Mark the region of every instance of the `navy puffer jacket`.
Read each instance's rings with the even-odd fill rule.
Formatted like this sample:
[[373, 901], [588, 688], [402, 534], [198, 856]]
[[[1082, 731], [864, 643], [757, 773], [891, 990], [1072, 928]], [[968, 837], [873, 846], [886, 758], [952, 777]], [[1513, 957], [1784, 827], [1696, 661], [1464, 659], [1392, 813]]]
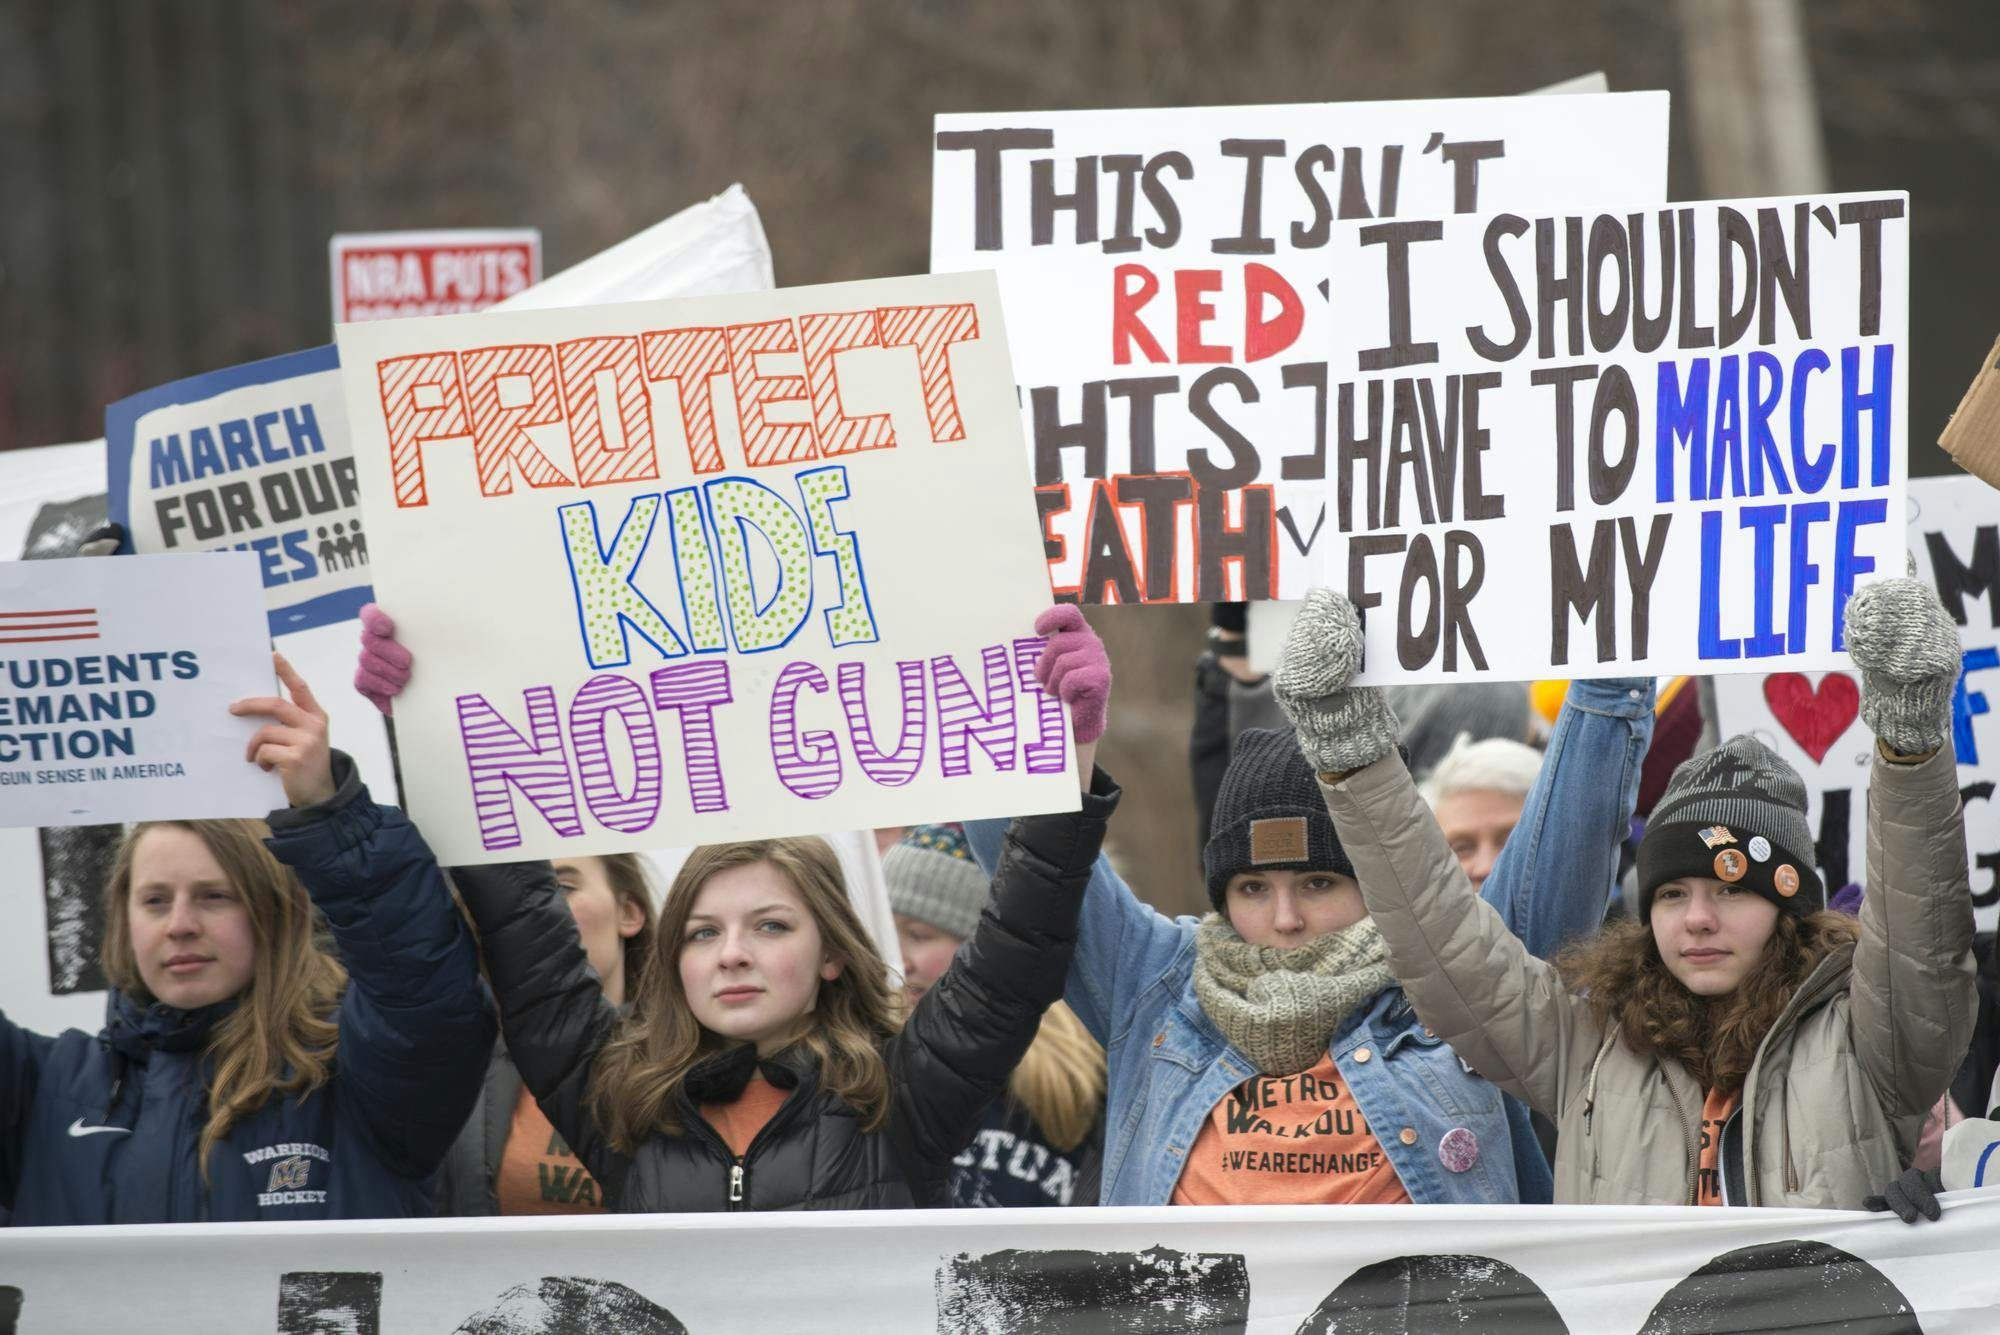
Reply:
[[0, 1017], [0, 1199], [15, 1226], [427, 1216], [433, 1211], [432, 1176], [477, 1096], [495, 1029], [494, 1009], [478, 974], [476, 951], [429, 847], [398, 809], [373, 804], [347, 756], [335, 753], [336, 795], [321, 805], [272, 813], [270, 849], [296, 870], [330, 927], [351, 979], [338, 1009], [339, 1042], [332, 1077], [301, 1100], [281, 1095], [236, 1123], [212, 1151], [206, 1185], [195, 1156], [207, 1114], [205, 1045], [213, 1027], [234, 1008], [230, 1001], [189, 1013], [111, 993], [104, 1032], [38, 1036]]

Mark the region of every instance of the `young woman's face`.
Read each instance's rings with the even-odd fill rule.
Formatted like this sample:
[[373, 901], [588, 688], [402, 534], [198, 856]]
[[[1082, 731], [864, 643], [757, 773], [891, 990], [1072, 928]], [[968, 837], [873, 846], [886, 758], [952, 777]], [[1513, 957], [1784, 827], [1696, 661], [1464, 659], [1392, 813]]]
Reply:
[[1487, 789], [1462, 789], [1441, 797], [1434, 812], [1439, 826], [1475, 891], [1480, 890], [1521, 815], [1525, 797]]
[[843, 963], [831, 957], [801, 896], [785, 876], [769, 863], [755, 863], [715, 873], [697, 891], [678, 951], [678, 972], [691, 1010], [702, 1026], [727, 1038], [754, 1043], [762, 1055], [777, 1051], [802, 1033], [815, 1006], [820, 985], [838, 977]]
[[1649, 920], [1658, 951], [1669, 972], [1690, 991], [1700, 996], [1723, 996], [1734, 992], [1759, 963], [1775, 927], [1779, 909], [1769, 901], [1747, 889], [1710, 878], [1681, 878], [1663, 884], [1654, 893]]
[[1333, 872], [1271, 870], [1234, 875], [1225, 890], [1226, 915], [1239, 936], [1252, 945], [1288, 949], [1306, 945], [1320, 937], [1352, 926], [1368, 914], [1355, 879]]
[[902, 959], [905, 997], [912, 1006], [945, 972], [964, 939], [948, 933], [918, 919], [897, 912], [894, 917]]
[[158, 826], [142, 833], [134, 849], [128, 904], [129, 936], [142, 983], [159, 1002], [190, 1011], [234, 997], [252, 981], [255, 962], [255, 937], [248, 909], [205, 843], [192, 831], [176, 826]]
[[615, 1005], [622, 1005], [625, 999], [625, 942], [640, 931], [646, 919], [640, 906], [617, 895], [600, 858], [590, 856], [555, 860], [553, 864], [588, 957], [603, 982], [605, 996]]

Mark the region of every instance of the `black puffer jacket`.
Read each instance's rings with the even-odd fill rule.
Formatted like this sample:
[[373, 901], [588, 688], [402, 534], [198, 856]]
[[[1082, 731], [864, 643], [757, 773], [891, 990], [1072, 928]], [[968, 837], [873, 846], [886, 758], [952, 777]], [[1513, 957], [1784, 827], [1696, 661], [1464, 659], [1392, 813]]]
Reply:
[[[626, 1212], [887, 1208], [945, 1206], [952, 1159], [969, 1141], [983, 1110], [1002, 1094], [1048, 1006], [1061, 996], [1075, 941], [1080, 901], [1119, 791], [1099, 770], [1079, 821], [1073, 813], [1016, 819], [995, 872], [993, 894], [971, 939], [884, 1049], [891, 1087], [890, 1115], [881, 1130], [866, 1132], [861, 1115], [818, 1088], [816, 1064], [801, 1046], [759, 1062], [749, 1045], [720, 1052], [697, 1066], [676, 1096], [686, 1135], [655, 1134], [629, 1156], [613, 1151], [595, 1126], [585, 1106], [594, 1062], [620, 1022], [589, 965], [548, 863], [523, 863], [454, 869], [453, 876], [479, 927], [486, 962], [500, 1002], [506, 1046], [541, 1107], [603, 1189], [612, 1208]], [[788, 1096], [739, 1164], [695, 1106], [732, 1100], [758, 1068]]]

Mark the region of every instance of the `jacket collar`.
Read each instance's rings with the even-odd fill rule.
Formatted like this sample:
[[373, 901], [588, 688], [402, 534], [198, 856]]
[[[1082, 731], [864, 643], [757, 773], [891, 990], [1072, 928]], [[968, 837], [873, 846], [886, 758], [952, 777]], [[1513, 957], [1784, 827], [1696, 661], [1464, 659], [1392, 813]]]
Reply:
[[696, 1105], [732, 1102], [740, 1096], [753, 1075], [761, 1073], [768, 1082], [780, 1089], [790, 1091], [815, 1078], [818, 1063], [804, 1043], [796, 1043], [767, 1058], [759, 1059], [754, 1045], [745, 1043], [723, 1049], [699, 1061], [690, 1071], [682, 1083], [682, 1088], [690, 1102]]
[[143, 1062], [154, 1052], [183, 1053], [197, 1051], [206, 1045], [216, 1024], [235, 1011], [239, 1000], [233, 998], [194, 1010], [182, 1010], [157, 1002], [146, 1004], [114, 988], [107, 997], [107, 1018], [103, 1039], [110, 1047], [132, 1060]]

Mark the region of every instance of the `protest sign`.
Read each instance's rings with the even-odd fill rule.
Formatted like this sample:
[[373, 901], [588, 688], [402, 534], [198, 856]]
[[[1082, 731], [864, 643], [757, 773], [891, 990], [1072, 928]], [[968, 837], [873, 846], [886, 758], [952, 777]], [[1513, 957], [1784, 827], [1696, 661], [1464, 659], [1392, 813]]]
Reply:
[[[755, 1213], [41, 1228], [0, 1229], [0, 1272], [21, 1333], [145, 1330], [146, 1335], [360, 1332], [381, 1335], [733, 1335], [748, 1332], [829, 1335], [1117, 1335], [1164, 1331], [1523, 1335], [1685, 1335], [1802, 1330], [1898, 1335], [1984, 1330], [2000, 1301], [2000, 1193], [1947, 1193], [1942, 1221], [1913, 1228], [1890, 1216], [1837, 1211], [1666, 1207], [1220, 1207]], [[135, 1319], [137, 1295], [172, 1292]]]
[[353, 618], [370, 597], [369, 549], [347, 437], [346, 412], [336, 349], [322, 347], [180, 380], [119, 401], [106, 408], [107, 480], [111, 518], [127, 528], [127, 549], [141, 554], [241, 550], [256, 554], [273, 636]]
[[987, 276], [903, 279], [661, 303], [347, 326], [339, 334], [380, 594], [419, 667], [397, 710], [408, 809], [447, 863], [558, 855], [1074, 807], [1064, 711], [1034, 683], [1032, 622], [1049, 598], [1039, 565], [997, 297]]
[[1316, 580], [1328, 525], [1319, 523], [1330, 417], [1327, 348], [1352, 299], [1325, 282], [1324, 249], [1357, 221], [1493, 210], [1655, 205], [1666, 197], [1668, 99], [1665, 92], [1429, 101], [938, 116], [935, 126], [932, 271], [997, 269], [1005, 301], [1051, 581], [1058, 595], [1094, 604], [1297, 597]]
[[330, 242], [333, 323], [478, 312], [523, 291], [541, 280], [541, 239], [539, 230], [530, 228], [402, 231], [334, 235]]
[[[2000, 779], [2000, 717], [1991, 701], [2000, 696], [2000, 493], [1969, 476], [1911, 478], [1908, 484], [1908, 548], [1917, 563], [1919, 577], [1932, 585], [1961, 629], [1962, 669], [1952, 700], [1952, 737], [1964, 810], [1975, 916], [1980, 930], [1992, 930], [2000, 920], [2000, 806], [1994, 786]], [[1808, 819], [1816, 838], [1816, 858], [1830, 893], [1849, 883], [1865, 883], [1866, 807], [1875, 740], [1860, 718], [1860, 678], [1851, 671], [1720, 677], [1715, 684], [1720, 736], [1750, 733], [1766, 743], [1800, 773], [1808, 791]]]
[[1333, 341], [1326, 450], [1310, 470], [1326, 485], [1323, 582], [1347, 592], [1367, 623], [1366, 682], [1404, 682], [1819, 669], [1843, 666], [1842, 609], [1856, 585], [1900, 571], [1907, 450], [1908, 196], [1891, 193], [1709, 203], [1600, 213], [1500, 213], [1337, 229], [1325, 253], [1332, 284], [1346, 299]]
[[244, 762], [243, 749], [262, 721], [233, 717], [227, 707], [238, 698], [275, 693], [253, 557], [213, 558], [92, 558], [0, 564], [0, 824], [15, 826], [74, 825], [129, 820], [261, 816], [284, 802], [278, 778]]
[[[102, 891], [124, 831], [121, 823], [0, 829], [0, 1012], [41, 1033], [79, 1027], [94, 1031], [103, 1020], [105, 982], [101, 969]], [[0, 552], [32, 560], [73, 556], [81, 539], [106, 521], [106, 442], [97, 441], [0, 452]], [[334, 744], [349, 755], [375, 794], [390, 800], [397, 790], [382, 717], [356, 693], [340, 688], [354, 670], [354, 633], [350, 623], [335, 623], [274, 637], [272, 642], [310, 682], [319, 685]]]

